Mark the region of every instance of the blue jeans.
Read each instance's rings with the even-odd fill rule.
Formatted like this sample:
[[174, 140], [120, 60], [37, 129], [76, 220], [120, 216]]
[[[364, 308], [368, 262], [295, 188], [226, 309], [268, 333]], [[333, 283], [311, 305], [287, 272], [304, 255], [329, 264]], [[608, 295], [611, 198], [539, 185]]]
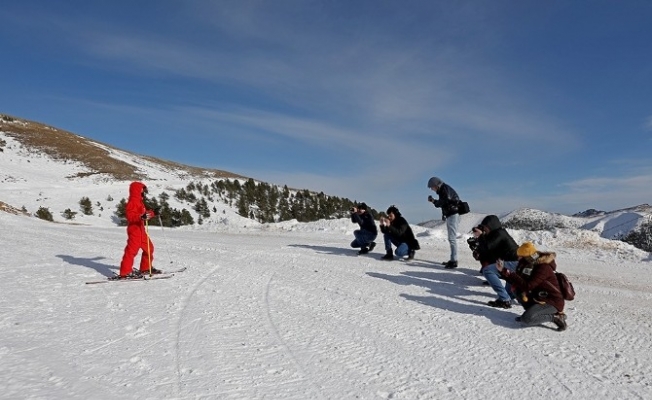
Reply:
[[448, 237], [448, 241], [450, 245], [450, 261], [457, 261], [457, 239], [458, 231], [460, 220], [460, 214], [454, 214], [446, 218], [447, 233]]
[[392, 245], [396, 246], [396, 249], [394, 253], [397, 257], [401, 258], [409, 254], [409, 248], [407, 244], [399, 242], [393, 238], [388, 234], [384, 234], [385, 249], [387, 253], [392, 253]]
[[351, 247], [354, 248], [367, 247], [377, 238], [377, 234], [369, 231], [360, 229], [353, 232], [355, 239], [351, 243]]
[[[506, 283], [504, 287], [500, 277], [500, 273], [497, 269], [495, 263], [485, 266], [482, 270], [482, 274], [489, 283], [492, 288], [498, 295], [499, 300], [506, 301], [511, 301], [515, 296], [511, 291], [510, 285]], [[515, 271], [518, 261], [504, 261], [504, 267], [511, 271]]]

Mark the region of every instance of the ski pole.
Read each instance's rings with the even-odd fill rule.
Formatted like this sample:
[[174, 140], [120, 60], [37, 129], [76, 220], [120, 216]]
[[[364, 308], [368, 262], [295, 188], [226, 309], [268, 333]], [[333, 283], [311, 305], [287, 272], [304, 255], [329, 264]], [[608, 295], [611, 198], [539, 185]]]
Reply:
[[147, 242], [147, 251], [148, 255], [149, 273], [150, 278], [152, 275], [152, 265], [151, 258], [150, 239], [151, 241], [148, 231], [148, 221], [146, 218], [145, 221], [146, 232]]

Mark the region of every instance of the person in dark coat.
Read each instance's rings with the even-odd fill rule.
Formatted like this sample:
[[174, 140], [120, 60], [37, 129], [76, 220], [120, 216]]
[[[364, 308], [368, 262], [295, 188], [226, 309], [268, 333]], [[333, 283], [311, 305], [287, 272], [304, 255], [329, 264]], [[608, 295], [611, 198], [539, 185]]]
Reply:
[[395, 253], [397, 257], [401, 258], [407, 255], [409, 259], [413, 259], [415, 255], [415, 251], [420, 249], [419, 244], [414, 235], [412, 230], [407, 221], [401, 214], [396, 206], [392, 205], [386, 210], [387, 218], [381, 216], [380, 223], [380, 229], [383, 234], [386, 252], [386, 254], [380, 259], [385, 260], [393, 260], [394, 256], [392, 252], [392, 245], [396, 246]]
[[482, 221], [480, 225], [483, 229], [483, 233], [480, 237], [477, 249], [477, 258], [483, 266], [482, 271], [483, 275], [493, 290], [497, 293], [498, 299], [488, 302], [489, 306], [501, 308], [511, 308], [511, 302], [513, 295], [509, 290], [509, 285], [505, 286], [502, 282], [500, 273], [497, 269], [496, 264], [498, 260], [502, 260], [504, 268], [514, 271], [518, 262], [518, 258], [516, 252], [518, 245], [505, 229], [503, 228], [499, 219], [496, 215], [488, 215]]
[[[484, 239], [483, 235], [484, 231], [481, 225], [479, 225], [472, 228], [472, 235], [467, 241], [468, 246], [471, 251], [474, 258], [475, 259], [480, 262], [481, 266], [479, 272], [481, 274], [484, 267], [489, 264], [487, 260], [480, 260], [479, 255], [478, 249], [481, 243]], [[485, 285], [489, 283], [485, 281]]]
[[506, 281], [510, 283], [517, 294], [517, 299], [526, 310], [517, 320], [527, 325], [535, 325], [547, 322], [553, 322], [557, 327], [558, 332], [567, 329], [566, 318], [564, 311], [565, 302], [555, 273], [556, 269], [556, 252], [539, 252], [531, 242], [526, 242], [519, 247], [517, 251], [519, 261], [515, 271], [511, 271], [498, 263], [497, 268]]
[[445, 268], [450, 269], [457, 268], [458, 264], [457, 255], [457, 241], [460, 219], [459, 211], [458, 207], [460, 202], [460, 199], [456, 191], [449, 185], [445, 183], [438, 177], [431, 177], [427, 184], [428, 188], [436, 192], [438, 199], [428, 196], [428, 201], [432, 203], [436, 208], [441, 208], [442, 216], [442, 220], [446, 221], [448, 239], [450, 247], [450, 257], [448, 261], [444, 263]]
[[368, 207], [364, 202], [355, 207], [351, 207], [351, 219], [353, 223], [359, 224], [360, 229], [354, 231], [353, 233], [355, 238], [351, 243], [351, 248], [360, 248], [359, 254], [367, 254], [368, 252], [373, 250], [376, 245], [374, 241], [376, 239], [378, 232], [376, 224], [372, 214], [368, 211]]

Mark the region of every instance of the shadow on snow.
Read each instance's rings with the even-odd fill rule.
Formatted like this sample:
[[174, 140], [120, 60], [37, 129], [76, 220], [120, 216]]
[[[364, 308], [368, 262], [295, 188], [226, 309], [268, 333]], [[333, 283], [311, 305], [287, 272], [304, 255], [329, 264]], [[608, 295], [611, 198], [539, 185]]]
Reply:
[[[514, 321], [515, 314], [506, 310], [492, 308], [482, 301], [472, 299], [472, 297], [483, 296], [493, 300], [496, 296], [488, 286], [482, 286], [482, 280], [470, 275], [478, 272], [468, 269], [457, 269], [453, 271], [405, 271], [397, 275], [393, 275], [370, 272], [366, 274], [372, 277], [383, 279], [404, 286], [421, 286], [434, 296], [417, 296], [409, 294], [400, 294], [401, 297], [424, 305], [462, 314], [481, 316], [488, 318], [494, 324], [513, 329], [521, 328], [522, 325]], [[522, 310], [518, 305], [516, 309], [520, 316]], [[488, 290], [475, 290], [483, 287]]]
[[107, 277], [110, 277], [114, 275], [114, 270], [119, 270], [119, 268], [114, 266], [97, 262], [97, 260], [102, 260], [106, 257], [84, 258], [79, 258], [67, 255], [56, 255], [64, 261], [70, 264], [83, 266], [94, 270]]

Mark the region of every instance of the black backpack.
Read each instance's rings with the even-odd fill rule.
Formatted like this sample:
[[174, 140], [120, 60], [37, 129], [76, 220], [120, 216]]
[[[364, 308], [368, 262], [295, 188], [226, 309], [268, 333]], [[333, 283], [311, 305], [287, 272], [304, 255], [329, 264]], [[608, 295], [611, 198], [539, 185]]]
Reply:
[[463, 201], [459, 201], [458, 206], [458, 213], [459, 215], [463, 215], [468, 213], [470, 212], [470, 208], [468, 203]]

